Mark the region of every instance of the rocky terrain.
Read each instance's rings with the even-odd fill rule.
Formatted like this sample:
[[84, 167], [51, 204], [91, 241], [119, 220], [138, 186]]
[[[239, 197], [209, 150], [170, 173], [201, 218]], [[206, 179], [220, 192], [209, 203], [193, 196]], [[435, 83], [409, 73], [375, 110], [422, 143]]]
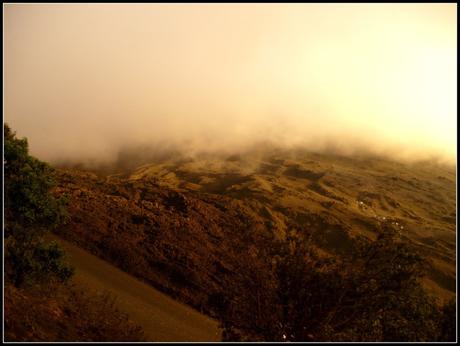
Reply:
[[71, 199], [68, 208], [73, 220], [58, 232], [61, 236], [126, 271], [181, 300], [201, 310], [209, 307], [209, 300], [232, 282], [232, 275], [242, 271], [237, 269], [251, 260], [251, 251], [257, 252], [256, 245], [262, 245], [264, 237], [268, 236], [263, 219], [253, 214], [251, 209], [240, 201], [226, 197], [178, 191], [158, 186], [147, 181], [140, 182], [113, 178], [98, 178], [95, 174], [72, 171], [60, 171], [60, 185], [55, 192], [67, 194]]
[[390, 223], [399, 230], [402, 238], [415, 244], [430, 260], [430, 270], [424, 281], [425, 288], [444, 302], [455, 295], [456, 203], [456, 168], [430, 162], [400, 163], [381, 158], [363, 157], [350, 158], [329, 154], [318, 154], [301, 151], [272, 150], [268, 152], [252, 152], [228, 156], [164, 156], [154, 162], [108, 175], [104, 175], [70, 169], [60, 169], [56, 193], [68, 195], [72, 221], [58, 232], [65, 238], [175, 297], [211, 315], [215, 314], [223, 290], [231, 288], [236, 275], [251, 275], [247, 268], [249, 262], [257, 267], [259, 250], [274, 240], [284, 240], [287, 234], [299, 233], [311, 240], [324, 256], [346, 255], [353, 246], [355, 237], [375, 238], [375, 231], [379, 223]]

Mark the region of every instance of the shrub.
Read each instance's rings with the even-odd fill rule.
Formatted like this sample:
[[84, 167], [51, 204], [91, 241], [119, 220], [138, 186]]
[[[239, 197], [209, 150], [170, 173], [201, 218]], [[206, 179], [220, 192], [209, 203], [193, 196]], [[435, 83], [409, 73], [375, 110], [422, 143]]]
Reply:
[[18, 139], [8, 125], [4, 123], [4, 166], [5, 188], [4, 200], [5, 220], [4, 234], [5, 240], [5, 264], [6, 278], [11, 280], [17, 286], [36, 281], [48, 280], [54, 278], [65, 282], [72, 274], [73, 270], [63, 262], [63, 251], [55, 244], [46, 244], [41, 237], [45, 231], [53, 228], [67, 220], [68, 215], [64, 208], [65, 199], [57, 199], [53, 196], [51, 191], [55, 184], [52, 168], [47, 164], [29, 155], [27, 139]]
[[43, 241], [41, 237], [32, 237], [24, 236], [10, 236], [5, 242], [5, 273], [7, 278], [17, 287], [28, 285], [34, 283], [49, 282], [51, 279], [59, 282], [65, 282], [73, 275], [74, 269], [65, 262], [65, 252], [54, 242], [48, 244]]
[[[423, 276], [425, 267], [424, 260], [409, 243], [401, 241], [395, 231], [389, 226], [383, 226], [376, 241], [357, 239], [353, 252], [350, 256], [339, 258], [326, 258], [319, 255], [299, 237], [291, 237], [285, 242], [277, 242], [263, 256], [272, 262], [272, 276], [249, 272], [241, 281], [240, 288], [226, 300], [230, 302], [224, 313], [224, 334], [228, 340], [249, 338], [267, 341], [436, 341], [442, 337], [439, 322], [442, 315], [434, 300], [422, 289], [419, 279]], [[444, 325], [446, 335], [450, 334], [452, 318], [446, 317]], [[257, 315], [264, 316], [264, 323], [259, 322]]]
[[56, 284], [28, 289], [19, 288], [6, 284], [5, 289], [5, 299], [4, 303], [5, 317], [4, 337], [7, 342], [112, 342], [124, 342], [145, 341], [142, 329], [131, 320], [127, 315], [116, 308], [115, 298], [108, 293], [83, 289], [77, 286]]
[[440, 341], [444, 341], [455, 342], [456, 340], [456, 329], [457, 325], [456, 320], [456, 299], [452, 299], [443, 306], [441, 311], [442, 315], [441, 320], [441, 336]]
[[55, 186], [53, 170], [47, 163], [42, 162], [28, 154], [28, 143], [26, 138], [20, 139], [16, 138], [16, 134], [11, 130], [7, 124], [4, 124], [4, 174], [5, 192], [4, 196], [5, 208], [5, 237], [8, 237], [15, 228], [15, 225], [20, 225], [24, 227], [33, 226], [34, 233], [41, 228], [52, 228], [66, 221], [68, 215], [65, 210], [65, 198], [57, 199], [52, 195], [51, 189]]

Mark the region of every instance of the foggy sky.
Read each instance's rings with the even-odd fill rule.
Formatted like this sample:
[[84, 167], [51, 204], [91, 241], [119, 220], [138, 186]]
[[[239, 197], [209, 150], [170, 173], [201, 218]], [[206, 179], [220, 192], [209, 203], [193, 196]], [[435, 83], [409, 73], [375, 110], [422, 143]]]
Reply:
[[211, 151], [237, 151], [262, 141], [272, 141], [279, 145], [303, 145], [314, 150], [332, 146], [349, 153], [358, 147], [410, 157], [438, 154], [453, 160], [456, 154], [456, 63], [456, 4], [319, 4], [239, 4], [83, 4], [61, 5], [12, 4], [3, 6], [4, 26], [4, 118], [19, 135], [28, 137], [32, 154], [49, 161], [60, 159], [113, 159], [124, 146], [149, 145], [154, 146], [177, 145], [188, 152]]

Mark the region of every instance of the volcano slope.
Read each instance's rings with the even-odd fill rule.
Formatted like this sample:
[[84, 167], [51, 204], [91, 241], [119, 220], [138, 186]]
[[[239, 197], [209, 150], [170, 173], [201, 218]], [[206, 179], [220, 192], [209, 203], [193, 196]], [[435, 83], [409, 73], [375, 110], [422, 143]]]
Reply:
[[456, 168], [430, 162], [400, 163], [381, 158], [363, 157], [346, 157], [335, 155], [309, 153], [304, 151], [286, 151], [278, 150], [268, 153], [251, 153], [219, 159], [206, 157], [195, 159], [170, 160], [159, 164], [142, 166], [128, 176], [132, 182], [154, 177], [160, 185], [183, 191], [196, 191], [234, 198], [251, 207], [252, 214], [261, 217], [266, 227], [281, 239], [292, 229], [312, 235], [316, 243], [325, 251], [336, 254], [346, 252], [352, 244], [349, 239], [358, 234], [374, 239], [377, 225], [382, 222], [392, 223], [400, 231], [402, 238], [414, 243], [431, 261], [430, 273], [425, 282], [426, 287], [442, 299], [449, 299], [455, 291], [456, 229]]
[[251, 152], [227, 157], [205, 156], [193, 157], [165, 157], [155, 162], [107, 176], [70, 169], [60, 169], [57, 193], [69, 196], [69, 209], [72, 221], [58, 232], [61, 236], [174, 297], [214, 317], [218, 316], [224, 302], [225, 292], [238, 289], [236, 283], [244, 276], [248, 279], [256, 277], [261, 280], [268, 270], [262, 250], [296, 233], [312, 241], [313, 246], [325, 256], [344, 256], [351, 251], [357, 238], [375, 239], [379, 224], [388, 223], [398, 230], [401, 238], [417, 247], [429, 260], [429, 271], [423, 282], [425, 288], [442, 303], [455, 296], [456, 202], [455, 168], [430, 162], [400, 163], [380, 158], [364, 157], [349, 158], [330, 154], [318, 154], [301, 151], [273, 150], [269, 152]]

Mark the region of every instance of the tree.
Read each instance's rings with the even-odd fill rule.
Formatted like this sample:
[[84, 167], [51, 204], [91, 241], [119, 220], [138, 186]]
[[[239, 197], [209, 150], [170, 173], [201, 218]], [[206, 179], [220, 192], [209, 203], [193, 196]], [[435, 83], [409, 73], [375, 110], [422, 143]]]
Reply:
[[4, 126], [4, 182], [5, 190], [4, 197], [5, 225], [4, 229], [5, 247], [5, 272], [15, 285], [19, 286], [28, 281], [53, 275], [61, 280], [65, 280], [71, 276], [73, 270], [62, 262], [64, 253], [54, 244], [49, 245], [44, 243], [42, 236], [46, 231], [51, 229], [66, 221], [68, 217], [65, 207], [65, 198], [55, 198], [52, 193], [55, 182], [51, 166], [29, 155], [28, 150], [28, 143], [26, 138], [19, 139], [6, 123]]
[[[383, 225], [375, 242], [359, 238], [355, 239], [355, 246], [352, 255], [332, 258], [321, 256], [299, 236], [290, 236], [286, 241], [274, 243], [269, 253], [262, 255], [273, 263], [272, 272], [273, 278], [269, 280], [270, 275], [248, 275], [240, 285], [241, 289], [233, 293], [228, 301], [233, 302], [226, 311], [227, 319], [226, 330], [234, 332], [225, 334], [230, 337], [235, 335], [234, 331], [238, 330], [247, 335], [256, 335], [260, 339], [266, 341], [436, 341], [441, 338], [439, 322], [441, 314], [433, 298], [427, 295], [420, 285], [420, 279], [424, 274], [425, 264], [424, 260], [409, 243], [402, 241], [395, 230], [388, 225]], [[254, 317], [257, 310], [263, 309], [261, 315], [269, 317], [262, 324]], [[262, 307], [257, 300], [255, 286], [264, 291]], [[445, 330], [450, 330], [448, 322], [452, 320], [447, 317]], [[238, 320], [231, 317], [233, 311], [237, 311]]]
[[26, 138], [18, 139], [15, 134], [6, 123], [4, 125], [4, 159], [5, 205], [5, 222], [6, 220], [5, 236], [8, 236], [17, 224], [24, 227], [33, 226], [34, 230], [45, 227], [49, 229], [57, 226], [65, 221], [68, 216], [64, 208], [65, 202], [64, 198], [57, 199], [52, 194], [51, 190], [55, 185], [52, 167], [28, 154], [28, 143]]

